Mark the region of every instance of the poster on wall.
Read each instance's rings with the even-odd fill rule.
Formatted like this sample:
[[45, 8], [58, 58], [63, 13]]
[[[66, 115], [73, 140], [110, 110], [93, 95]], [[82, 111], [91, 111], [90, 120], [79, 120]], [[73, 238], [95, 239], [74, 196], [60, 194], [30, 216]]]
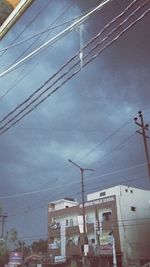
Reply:
[[25, 11], [34, 0], [0, 0], [0, 38], [1, 40], [5, 35], [19, 18]]

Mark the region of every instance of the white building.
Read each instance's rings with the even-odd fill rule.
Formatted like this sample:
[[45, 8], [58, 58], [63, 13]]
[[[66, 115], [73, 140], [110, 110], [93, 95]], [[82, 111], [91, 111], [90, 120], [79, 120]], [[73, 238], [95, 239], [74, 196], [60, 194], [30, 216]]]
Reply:
[[[87, 256], [91, 263], [91, 267], [98, 266], [113, 266], [113, 260], [117, 257], [117, 267], [141, 266], [150, 260], [150, 191], [119, 185], [111, 188], [93, 193], [87, 195], [87, 201], [85, 204], [86, 228], [87, 233], [89, 250]], [[77, 266], [80, 266], [82, 256], [83, 234], [79, 229], [79, 217], [80, 219], [83, 211], [82, 205], [71, 199], [62, 199], [49, 204], [48, 213], [49, 217], [48, 222], [48, 227], [49, 253], [54, 256], [52, 257], [59, 256], [75, 261]], [[113, 244], [114, 246], [115, 250], [113, 250]]]

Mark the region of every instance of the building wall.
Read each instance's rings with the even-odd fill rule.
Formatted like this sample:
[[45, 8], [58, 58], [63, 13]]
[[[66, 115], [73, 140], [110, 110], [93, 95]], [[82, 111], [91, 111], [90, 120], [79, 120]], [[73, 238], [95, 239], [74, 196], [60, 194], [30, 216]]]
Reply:
[[136, 263], [136, 266], [140, 266], [140, 263], [142, 259], [150, 258], [149, 248], [150, 246], [150, 210], [149, 206], [150, 192], [148, 191], [130, 187], [126, 187], [120, 186], [120, 195], [117, 196], [117, 204], [118, 218], [120, 222], [119, 225], [120, 225], [119, 229], [121, 242], [121, 246], [124, 256], [124, 266], [129, 266]]
[[[112, 188], [90, 194], [87, 197], [88, 200], [85, 204], [86, 225], [90, 251], [89, 254], [91, 258], [98, 258], [101, 262], [102, 266], [107, 266], [109, 261], [111, 267], [112, 256], [105, 246], [107, 242], [111, 242], [111, 235], [114, 236], [116, 253], [118, 262], [118, 267], [126, 267], [135, 266], [137, 267], [149, 260], [150, 262], [150, 255], [149, 251], [150, 243], [150, 192], [145, 190], [124, 186], [116, 186]], [[66, 208], [68, 202], [62, 201], [57, 201], [49, 205], [49, 243], [55, 244], [56, 241], [60, 245], [56, 248], [50, 249], [50, 254], [57, 255], [65, 254], [69, 256], [81, 257], [81, 246], [83, 243], [83, 234], [80, 233], [77, 219], [78, 215], [82, 215], [82, 204], [75, 203], [71, 204], [69, 208]], [[66, 237], [65, 238], [61, 232], [61, 225], [63, 225]], [[54, 220], [58, 223], [56, 229], [50, 227], [54, 224]], [[63, 241], [63, 247], [61, 243], [61, 238]], [[106, 255], [108, 251], [110, 254]], [[109, 248], [112, 247], [108, 245]]]
[[118, 196], [116, 195], [120, 195], [120, 191], [119, 186], [115, 186], [115, 187], [110, 188], [95, 192], [87, 195], [87, 201], [95, 200], [98, 199], [111, 196], [113, 195]]
[[[58, 225], [58, 228], [54, 229], [49, 228], [49, 243], [51, 243], [49, 247], [50, 254], [57, 255], [61, 255], [62, 249], [60, 240], [61, 234], [61, 228], [59, 225], [65, 224], [66, 236], [66, 256], [72, 256], [81, 257], [82, 253], [81, 252], [81, 246], [83, 243], [83, 234], [80, 233], [78, 223], [77, 217], [82, 214], [82, 205], [78, 205], [69, 208], [65, 208], [58, 210], [56, 205], [56, 210], [51, 208], [51, 204], [50, 203], [49, 216], [49, 227], [56, 221]], [[89, 251], [88, 255], [93, 258], [94, 257], [99, 257], [100, 250], [97, 250], [99, 243], [99, 237], [97, 234], [97, 220], [102, 218], [103, 213], [110, 212], [112, 213], [112, 219], [115, 220], [117, 219], [117, 214], [115, 197], [114, 196], [110, 198], [104, 198], [99, 202], [87, 202], [85, 207], [86, 223], [87, 232], [89, 247]], [[112, 221], [110, 220], [106, 222], [103, 220], [101, 227], [101, 233], [103, 233], [103, 241], [106, 235], [108, 236], [112, 229]], [[115, 233], [117, 241], [117, 250], [120, 251], [120, 245], [119, 238], [118, 229], [115, 229]], [[109, 256], [105, 255], [104, 259], [106, 263]], [[55, 248], [55, 242], [58, 242], [58, 246], [59, 247]], [[109, 258], [112, 257], [110, 254]]]
[[59, 210], [71, 207], [77, 206], [79, 203], [75, 201], [71, 201], [62, 199], [57, 201], [56, 201], [52, 203], [49, 203], [49, 208], [50, 212], [52, 210]]
[[[140, 262], [150, 261], [150, 252], [149, 254], [150, 241], [150, 191], [140, 189], [126, 186], [119, 185], [111, 188], [93, 193], [88, 195], [87, 198], [88, 201], [93, 200], [93, 201], [97, 199], [102, 199], [104, 195], [108, 197], [115, 194], [116, 198], [117, 212], [119, 233], [121, 245], [121, 252], [123, 256], [123, 266], [133, 266], [134, 263], [138, 267], [142, 263]], [[117, 227], [116, 222], [113, 222], [113, 226], [114, 230]]]

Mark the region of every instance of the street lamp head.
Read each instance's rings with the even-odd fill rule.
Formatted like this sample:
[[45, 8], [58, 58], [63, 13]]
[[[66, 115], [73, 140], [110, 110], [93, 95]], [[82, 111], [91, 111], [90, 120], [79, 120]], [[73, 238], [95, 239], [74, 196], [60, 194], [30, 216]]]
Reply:
[[142, 111], [137, 112], [139, 113], [139, 117], [141, 118], [142, 116]]
[[87, 170], [88, 171], [96, 171], [94, 169], [84, 168], [81, 167], [70, 159], [68, 159], [68, 161], [77, 167], [83, 172]]
[[135, 123], [138, 119], [136, 116], [134, 119]]
[[145, 126], [147, 130], [149, 126], [149, 125], [150, 124], [146, 124]]

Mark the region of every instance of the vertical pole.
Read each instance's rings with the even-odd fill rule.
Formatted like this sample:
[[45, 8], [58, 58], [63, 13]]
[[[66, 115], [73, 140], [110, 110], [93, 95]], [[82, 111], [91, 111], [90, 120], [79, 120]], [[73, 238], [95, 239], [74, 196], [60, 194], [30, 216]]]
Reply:
[[4, 232], [4, 225], [5, 219], [4, 221], [4, 216], [2, 216], [2, 234], [1, 235], [3, 240]]
[[87, 241], [86, 238], [86, 228], [85, 213], [85, 206], [84, 191], [84, 184], [83, 175], [84, 171], [81, 167], [81, 180], [82, 194], [82, 203], [83, 207], [82, 208], [83, 222], [83, 230], [84, 240], [84, 244], [88, 243], [85, 241]]
[[146, 131], [148, 131], [148, 124], [144, 125], [144, 121], [143, 116], [141, 111], [137, 112], [139, 113], [140, 123], [137, 122], [138, 118], [134, 118], [135, 122], [139, 127], [140, 125], [141, 131], [139, 130], [136, 132], [142, 135], [143, 137], [144, 146], [146, 158], [148, 171], [149, 179], [150, 182], [150, 160], [148, 148], [147, 141], [148, 137], [149, 138], [146, 134]]
[[87, 251], [85, 251], [85, 245], [89, 244], [88, 243], [86, 232], [86, 228], [85, 211], [85, 207], [84, 190], [84, 176], [83, 178], [84, 171], [94, 171], [94, 169], [84, 168], [81, 167], [71, 160], [69, 158], [68, 161], [72, 163], [74, 165], [80, 169], [81, 175], [81, 183], [82, 199], [82, 208], [83, 224], [83, 249], [84, 247], [83, 254], [83, 267], [85, 267], [89, 266], [89, 262], [87, 262]]
[[23, 265], [24, 259], [24, 243], [23, 239], [21, 243], [21, 247], [22, 261], [22, 267], [23, 267], [24, 263]]
[[96, 229], [96, 236], [97, 240], [98, 250], [100, 249], [100, 222], [99, 218], [98, 211], [97, 207], [95, 207], [95, 213], [96, 217], [95, 215], [96, 219], [96, 224], [97, 222]]
[[4, 229], [5, 219], [9, 216], [5, 215], [0, 215], [1, 218], [2, 216], [2, 230], [1, 237], [3, 240], [4, 233]]
[[84, 246], [83, 253], [83, 267], [86, 267], [86, 261], [87, 263], [85, 253], [84, 249], [85, 251], [85, 247], [84, 245], [87, 244], [86, 230], [86, 226], [85, 213], [85, 206], [84, 191], [84, 179], [83, 174], [84, 176], [84, 169], [80, 168], [81, 172], [81, 180], [82, 196], [82, 206], [83, 204], [82, 209], [83, 221], [83, 248]]
[[113, 238], [112, 236], [113, 240], [113, 267], [117, 267], [117, 262], [116, 253], [115, 242], [114, 235], [112, 232]]
[[149, 178], [150, 180], [150, 165], [149, 154], [148, 150], [147, 139], [148, 137], [146, 135], [146, 128], [148, 131], [148, 125], [145, 125], [144, 127], [144, 122], [142, 113], [139, 113], [139, 116], [141, 120], [142, 130], [143, 139], [145, 151], [146, 158], [148, 170]]

